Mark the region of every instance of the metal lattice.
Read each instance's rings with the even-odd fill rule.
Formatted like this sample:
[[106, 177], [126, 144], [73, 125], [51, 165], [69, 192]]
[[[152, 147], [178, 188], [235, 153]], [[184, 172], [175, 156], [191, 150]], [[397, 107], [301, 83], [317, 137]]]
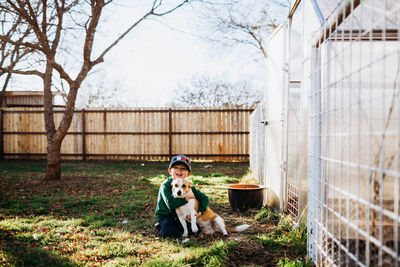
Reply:
[[347, 0], [338, 4], [313, 41], [311, 88], [309, 97], [310, 113], [309, 182], [308, 207], [309, 255], [318, 266], [399, 266], [399, 201], [400, 155], [400, 44], [399, 36], [400, 22], [400, 1], [396, 0]]

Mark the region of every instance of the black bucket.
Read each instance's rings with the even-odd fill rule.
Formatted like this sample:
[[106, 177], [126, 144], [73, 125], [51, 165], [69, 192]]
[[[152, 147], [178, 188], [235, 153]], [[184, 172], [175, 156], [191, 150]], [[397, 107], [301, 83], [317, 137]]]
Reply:
[[233, 210], [245, 211], [251, 208], [259, 209], [262, 207], [264, 200], [264, 190], [266, 187], [262, 185], [237, 184], [236, 184], [228, 185], [228, 189], [229, 201], [230, 205]]

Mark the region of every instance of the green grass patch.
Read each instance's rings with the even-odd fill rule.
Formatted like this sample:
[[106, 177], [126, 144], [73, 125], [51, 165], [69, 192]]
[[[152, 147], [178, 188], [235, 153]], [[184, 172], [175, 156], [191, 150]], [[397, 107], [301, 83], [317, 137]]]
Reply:
[[312, 262], [299, 260], [298, 260], [280, 259], [278, 262], [277, 267], [311, 267], [315, 265]]
[[266, 249], [270, 250], [274, 250], [285, 249], [289, 253], [297, 256], [301, 256], [306, 254], [307, 246], [307, 228], [303, 225], [299, 227], [292, 227], [288, 225], [281, 225], [276, 229], [270, 233], [258, 236], [257, 239]]
[[200, 176], [191, 176], [191, 177], [187, 179], [190, 180], [194, 186], [201, 185], [211, 185], [211, 181], [208, 179], [204, 177]]
[[226, 266], [228, 262], [230, 253], [236, 248], [237, 244], [236, 242], [230, 242], [220, 241], [218, 242], [214, 242], [207, 247], [203, 247], [195, 246], [193, 247], [187, 246], [172, 254], [165, 256], [159, 258], [151, 261], [143, 266], [211, 266]]
[[[24, 161], [2, 160], [0, 164], [0, 253], [0, 265], [9, 266], [206, 266], [253, 266], [269, 264], [276, 265], [279, 261], [288, 264], [299, 259], [304, 261], [305, 253], [304, 249], [305, 232], [292, 232], [283, 221], [275, 222], [276, 213], [265, 209], [240, 213], [234, 212], [229, 208], [227, 185], [240, 182], [242, 176], [248, 173], [248, 163], [193, 163], [193, 175], [189, 178], [197, 188], [208, 195], [210, 199], [210, 207], [224, 218], [227, 225], [236, 225], [245, 221], [253, 225], [250, 231], [225, 237], [221, 235], [209, 236], [201, 234], [184, 243], [182, 239], [161, 238], [154, 227], [155, 219], [154, 212], [159, 187], [163, 181], [169, 177], [167, 170], [169, 162], [66, 162], [62, 164], [62, 179], [58, 181], [44, 181], [45, 161]], [[265, 231], [264, 225], [269, 225], [276, 229]], [[272, 259], [270, 253], [273, 249], [275, 255]]]
[[281, 218], [280, 212], [275, 212], [268, 208], [262, 208], [259, 213], [255, 216], [255, 219], [260, 223], [277, 225], [279, 222]]

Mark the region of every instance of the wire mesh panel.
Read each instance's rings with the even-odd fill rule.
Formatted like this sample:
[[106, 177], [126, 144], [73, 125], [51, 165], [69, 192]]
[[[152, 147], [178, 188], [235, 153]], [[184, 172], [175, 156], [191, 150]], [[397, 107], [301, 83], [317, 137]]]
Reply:
[[314, 262], [319, 266], [331, 265], [336, 266], [399, 266], [399, 206], [400, 146], [400, 44], [399, 36], [400, 18], [400, 0], [347, 0], [339, 3], [328, 18], [313, 42], [312, 68], [311, 77], [312, 84], [309, 97], [310, 109], [309, 186], [309, 212], [308, 216], [309, 246], [309, 253]]

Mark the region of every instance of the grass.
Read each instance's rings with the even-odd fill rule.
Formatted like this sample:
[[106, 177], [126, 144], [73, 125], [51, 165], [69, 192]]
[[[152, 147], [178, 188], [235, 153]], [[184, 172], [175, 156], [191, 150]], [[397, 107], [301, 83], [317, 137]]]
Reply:
[[223, 217], [227, 225], [252, 224], [246, 232], [231, 234], [226, 237], [220, 235], [208, 236], [203, 234], [193, 237], [186, 243], [181, 239], [160, 238], [154, 226], [155, 221], [154, 213], [159, 185], [168, 177], [167, 162], [65, 162], [62, 166], [63, 178], [59, 181], [44, 181], [45, 162], [39, 161], [22, 161], [2, 160], [0, 164], [0, 265], [11, 266], [241, 266], [245, 265], [260, 266], [312, 266], [305, 261], [306, 249], [306, 227], [292, 229], [286, 217], [279, 213], [266, 208], [240, 213], [230, 210], [226, 186], [239, 181], [248, 174], [248, 163], [211, 163], [193, 163], [194, 174], [190, 179], [194, 185], [209, 196], [211, 208]]

